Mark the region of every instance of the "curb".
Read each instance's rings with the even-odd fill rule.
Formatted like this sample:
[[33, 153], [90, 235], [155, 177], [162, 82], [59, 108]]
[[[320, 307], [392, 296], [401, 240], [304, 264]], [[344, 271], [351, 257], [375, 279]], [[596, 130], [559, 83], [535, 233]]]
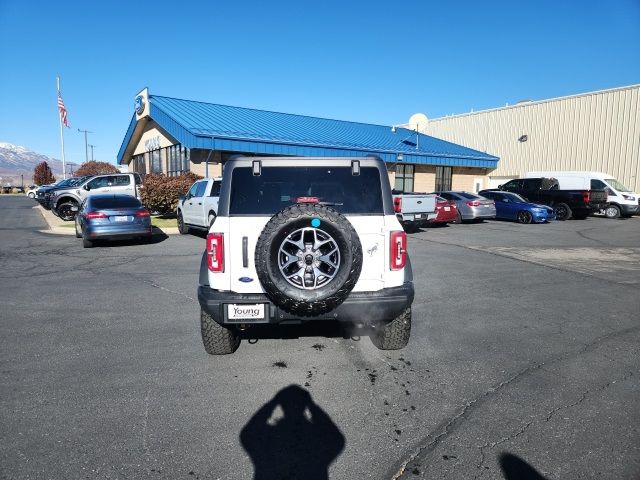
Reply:
[[[38, 230], [42, 233], [60, 235], [75, 235], [75, 229], [70, 227], [62, 227], [68, 223], [55, 216], [51, 211], [44, 209], [41, 205], [37, 205], [31, 208], [39, 210], [41, 214], [48, 226], [48, 230]], [[179, 235], [178, 227], [171, 227], [163, 228], [153, 227], [153, 231], [152, 235], [158, 235], [162, 234], [169, 235]]]

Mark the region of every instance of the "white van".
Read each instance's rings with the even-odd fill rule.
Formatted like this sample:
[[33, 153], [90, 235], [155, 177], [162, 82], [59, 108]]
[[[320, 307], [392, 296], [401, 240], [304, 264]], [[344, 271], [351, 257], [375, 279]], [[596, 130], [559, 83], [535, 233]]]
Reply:
[[583, 189], [605, 190], [608, 195], [608, 206], [604, 212], [607, 218], [617, 218], [621, 216], [625, 217], [640, 214], [640, 195], [631, 191], [623, 185], [611, 175], [599, 172], [577, 171], [537, 171], [535, 172], [527, 172], [525, 178], [552, 177], [558, 180], [560, 189], [566, 190]]

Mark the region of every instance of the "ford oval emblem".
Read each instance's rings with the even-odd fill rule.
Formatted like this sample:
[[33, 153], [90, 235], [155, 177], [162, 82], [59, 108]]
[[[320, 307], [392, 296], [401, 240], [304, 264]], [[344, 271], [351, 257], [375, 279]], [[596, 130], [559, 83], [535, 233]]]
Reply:
[[422, 201], [417, 201], [417, 204], [422, 204]]
[[253, 281], [253, 278], [247, 277], [241, 277], [240, 276], [239, 281], [245, 283], [249, 283]]
[[138, 115], [141, 115], [144, 111], [145, 105], [144, 98], [142, 95], [138, 95], [135, 99], [134, 103], [134, 107], [135, 111]]

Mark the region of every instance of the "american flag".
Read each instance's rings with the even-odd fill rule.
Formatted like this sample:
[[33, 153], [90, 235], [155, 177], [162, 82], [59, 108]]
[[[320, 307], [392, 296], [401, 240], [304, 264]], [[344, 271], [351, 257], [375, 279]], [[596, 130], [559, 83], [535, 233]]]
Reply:
[[67, 111], [65, 106], [61, 95], [59, 91], [58, 93], [58, 107], [61, 120], [64, 125], [68, 128], [69, 128], [69, 126], [67, 116]]

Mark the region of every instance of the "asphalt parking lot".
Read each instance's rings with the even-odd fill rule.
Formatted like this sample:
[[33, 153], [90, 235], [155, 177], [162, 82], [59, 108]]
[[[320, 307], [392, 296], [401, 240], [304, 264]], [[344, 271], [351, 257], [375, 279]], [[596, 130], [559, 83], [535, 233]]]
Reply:
[[[343, 338], [337, 329], [292, 329], [272, 335], [250, 333], [234, 356], [209, 357], [200, 342], [196, 283], [204, 238], [193, 235], [160, 237], [151, 245], [120, 243], [86, 251], [78, 238], [41, 233], [45, 223], [29, 198], [0, 196], [0, 479], [83, 478], [251, 479], [256, 466], [260, 479], [283, 478], [329, 478], [521, 479], [534, 469], [546, 479], [600, 478], [638, 479], [640, 468], [640, 218], [621, 220], [592, 219], [536, 225], [495, 222], [427, 229], [410, 236], [409, 247], [417, 286], [410, 346], [399, 352], [380, 352], [365, 338]], [[315, 422], [304, 422], [306, 404]]]

